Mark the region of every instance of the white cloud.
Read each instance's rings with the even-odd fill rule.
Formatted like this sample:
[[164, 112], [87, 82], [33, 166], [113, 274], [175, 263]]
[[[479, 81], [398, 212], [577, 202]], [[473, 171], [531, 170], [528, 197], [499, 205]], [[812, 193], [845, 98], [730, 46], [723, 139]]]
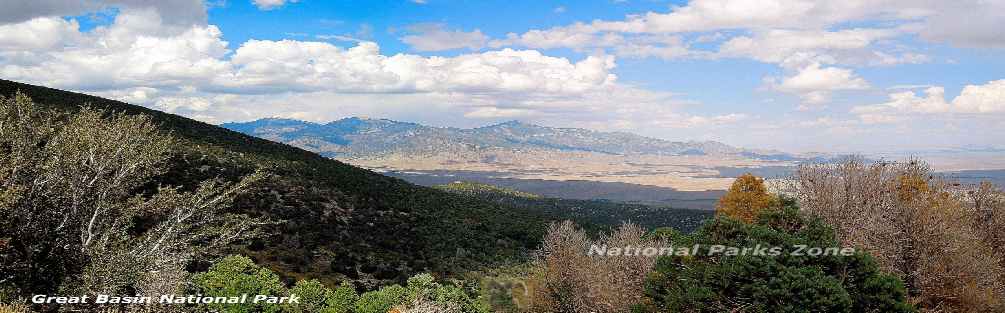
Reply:
[[[159, 13], [152, 10], [127, 10], [120, 13], [113, 24], [82, 33], [75, 24], [58, 18], [40, 18], [0, 27], [18, 31], [16, 36], [5, 32], [0, 37], [1, 74], [8, 78], [40, 82], [58, 87], [89, 90], [108, 90], [138, 87], [189, 86], [209, 92], [250, 93], [287, 91], [392, 92], [456, 92], [479, 93], [506, 92], [570, 94], [614, 84], [617, 78], [609, 72], [614, 68], [614, 58], [609, 56], [591, 56], [575, 63], [565, 58], [550, 57], [536, 51], [508, 49], [448, 57], [426, 57], [408, 54], [382, 55], [376, 43], [362, 42], [347, 50], [326, 42], [248, 40], [230, 55], [219, 28], [212, 26], [193, 26], [179, 33], [161, 32]], [[31, 41], [26, 36], [45, 39]]]
[[365, 42], [349, 49], [343, 49], [327, 43], [286, 40], [280, 41], [266, 41], [250, 40], [237, 49], [231, 60], [234, 70], [230, 75], [220, 76], [217, 85], [248, 92], [261, 92], [287, 90], [313, 91], [330, 90], [345, 92], [467, 92], [472, 93], [517, 92], [575, 93], [615, 83], [616, 77], [609, 72], [615, 65], [612, 57], [590, 57], [575, 63], [563, 58], [550, 57], [533, 50], [518, 51], [509, 49], [449, 57], [427, 57], [405, 54], [383, 56], [375, 43]]
[[61, 0], [33, 0], [29, 1], [0, 1], [0, 24], [11, 24], [24, 22], [35, 18], [44, 17], [76, 16], [91, 12], [113, 8], [134, 10], [151, 9], [158, 11], [165, 24], [176, 26], [187, 26], [193, 24], [205, 24], [207, 17], [205, 3], [201, 0], [152, 1], [146, 0], [89, 0], [83, 1]]
[[[740, 36], [731, 38], [720, 46], [718, 54], [722, 56], [735, 57], [748, 57], [762, 62], [782, 64], [792, 62], [794, 58], [809, 56], [817, 58], [828, 58], [837, 63], [858, 63], [850, 60], [856, 56], [850, 54], [867, 48], [877, 40], [891, 38], [900, 34], [899, 30], [891, 29], [849, 29], [836, 31], [772, 29], [757, 32], [752, 36]], [[840, 58], [844, 61], [835, 60]]]
[[634, 58], [657, 57], [667, 59], [674, 59], [687, 56], [697, 55], [697, 51], [692, 51], [679, 35], [626, 35], [612, 32], [594, 33], [589, 26], [584, 24], [574, 24], [574, 25], [546, 30], [532, 30], [522, 34], [508, 33], [506, 39], [492, 40], [488, 45], [495, 48], [510, 46], [515, 46], [539, 49], [568, 48], [584, 52], [600, 50], [610, 50], [609, 52], [619, 57]]
[[[890, 21], [916, 20], [938, 15], [950, 6], [943, 1], [927, 0], [860, 0], [838, 1], [794, 0], [692, 0], [687, 5], [674, 7], [667, 13], [648, 12], [644, 14], [627, 16], [623, 21], [595, 21], [590, 25], [598, 31], [609, 31], [643, 33], [666, 33], [699, 32], [735, 29], [799, 29], [803, 30], [822, 29], [842, 23], [867, 20]], [[963, 0], [957, 7], [967, 9], [994, 8], [982, 0]], [[949, 14], [956, 17], [965, 17], [962, 11]]]
[[[45, 83], [52, 86], [94, 90], [146, 86], [203, 84], [228, 66], [221, 58], [227, 53], [226, 42], [222, 42], [220, 30], [214, 26], [191, 26], [184, 29], [172, 30], [160, 27], [163, 23], [157, 11], [150, 9], [136, 10], [124, 10], [116, 18], [113, 25], [99, 27], [86, 33], [79, 32], [74, 25], [64, 28], [56, 44], [47, 43], [45, 49], [30, 50], [13, 48], [5, 39], [0, 39], [0, 46], [7, 47], [0, 51], [0, 59], [3, 63], [0, 72], [4, 77]], [[0, 26], [4, 28], [27, 29], [26, 24], [60, 24], [61, 18], [52, 17], [35, 19], [19, 24]], [[51, 34], [40, 34], [41, 39]]]
[[[889, 42], [920, 31], [917, 22], [938, 13], [938, 4], [922, 1], [890, 0], [859, 0], [834, 2], [805, 0], [692, 0], [687, 5], [672, 7], [669, 13], [650, 12], [643, 14], [626, 16], [624, 20], [581, 22], [544, 29], [534, 29], [521, 33], [509, 33], [505, 38], [492, 40], [489, 45], [496, 48], [514, 46], [538, 49], [570, 48], [582, 52], [601, 51], [625, 58], [642, 58], [655, 57], [665, 59], [738, 57], [776, 64], [791, 72], [816, 63], [831, 65], [882, 66], [923, 63], [931, 60], [928, 56]], [[802, 92], [804, 101], [822, 103], [829, 99], [830, 91]], [[841, 24], [865, 21], [881, 22], [880, 26], [852, 28], [841, 27]], [[692, 44], [720, 43], [714, 50], [692, 48]]]
[[252, 0], [252, 3], [261, 10], [270, 10], [278, 8], [283, 6], [288, 3], [295, 3], [299, 0]]
[[[187, 27], [162, 27], [166, 23], [155, 8], [123, 9], [111, 24], [82, 32], [75, 22], [56, 17], [45, 17], [0, 26], [4, 31], [0, 37], [0, 77], [96, 94], [212, 122], [243, 120], [272, 116], [305, 117], [322, 120], [357, 114], [443, 121], [513, 117], [543, 119], [568, 125], [582, 121], [625, 120], [658, 120], [667, 125], [716, 125], [730, 122], [736, 116], [708, 117], [679, 114], [675, 110], [682, 102], [669, 93], [650, 91], [619, 83], [612, 71], [616, 65], [614, 55], [595, 55], [576, 60], [548, 56], [538, 51], [505, 49], [444, 57], [407, 54], [384, 55], [376, 43], [363, 41], [346, 48], [329, 43], [294, 40], [249, 40], [231, 51], [217, 26], [193, 24]], [[668, 41], [654, 37], [653, 42]]]
[[620, 57], [640, 58], [651, 57], [656, 57], [664, 59], [675, 59], [683, 57], [694, 56], [701, 54], [700, 52], [691, 50], [689, 46], [680, 36], [672, 35], [647, 35], [632, 37], [623, 43], [614, 45], [614, 54]]
[[949, 43], [957, 46], [983, 48], [1005, 48], [1005, 34], [1002, 30], [1005, 19], [1005, 1], [995, 0], [961, 0], [959, 1], [934, 1], [932, 14], [925, 19], [920, 26], [920, 34], [922, 38], [932, 41]]
[[851, 90], [860, 90], [869, 88], [869, 84], [863, 79], [854, 74], [850, 69], [846, 69], [834, 67], [824, 67], [819, 63], [813, 63], [797, 70], [793, 75], [780, 79], [768, 79], [769, 87], [779, 91], [799, 95], [802, 100], [804, 109], [810, 106], [819, 105], [828, 102], [832, 93], [836, 91]]
[[557, 6], [559, 7], [555, 7], [553, 10], [554, 13], [559, 13], [557, 14], [565, 13], [567, 10], [568, 9], [564, 6]]
[[964, 88], [959, 96], [953, 100], [954, 108], [962, 112], [983, 113], [998, 113], [1005, 112], [1005, 79], [990, 82], [984, 85], [969, 85]]
[[994, 114], [1005, 113], [1005, 79], [989, 82], [983, 85], [968, 85], [964, 87], [960, 94], [950, 102], [946, 100], [944, 87], [929, 87], [924, 90], [924, 96], [920, 96], [912, 91], [907, 91], [890, 94], [888, 102], [878, 104], [859, 106], [854, 107], [851, 112], [859, 116], [863, 121], [875, 123], [899, 121], [903, 114], [942, 114], [951, 113], [974, 114]]
[[66, 20], [59, 18], [35, 18], [24, 22], [16, 24], [0, 25], [0, 51], [38, 51], [48, 49], [69, 43], [78, 43], [81, 37], [78, 31], [80, 25], [74, 20]]
[[473, 50], [479, 49], [485, 46], [488, 41], [488, 37], [479, 30], [468, 32], [457, 30], [446, 30], [444, 25], [436, 23], [432, 24], [427, 23], [423, 24], [412, 25], [408, 29], [412, 34], [402, 37], [401, 40], [410, 45], [416, 50], [421, 51], [438, 51], [465, 48]]
[[541, 48], [545, 49], [554, 48], [581, 48], [601, 46], [607, 46], [619, 43], [623, 41], [622, 37], [618, 35], [613, 35], [605, 38], [603, 34], [599, 34], [587, 25], [579, 23], [572, 25], [554, 28], [546, 30], [531, 30], [521, 34], [509, 33], [505, 39], [493, 40], [489, 45], [495, 48], [507, 46], [519, 46], [531, 48]]
[[[511, 45], [535, 48], [609, 48], [620, 51], [629, 51], [640, 46], [632, 40], [633, 34], [655, 34], [664, 35], [699, 34], [693, 42], [706, 42], [725, 31], [738, 30], [752, 34], [732, 37], [718, 49], [718, 56], [745, 57], [768, 63], [781, 63], [794, 56], [816, 59], [802, 60], [801, 67], [811, 61], [849, 65], [885, 66], [929, 62], [928, 56], [912, 51], [877, 51], [877, 42], [897, 39], [902, 36], [916, 34], [928, 40], [970, 47], [1005, 47], [1005, 32], [998, 31], [1005, 16], [1005, 2], [980, 0], [946, 1], [924, 0], [862, 0], [840, 1], [790, 0], [693, 0], [682, 6], [676, 6], [666, 13], [651, 12], [627, 16], [622, 20], [602, 20], [528, 31], [521, 34], [510, 34], [504, 39], [491, 41], [496, 48]], [[709, 54], [692, 52], [686, 53], [635, 53], [635, 56], [682, 56], [705, 57]], [[688, 46], [686, 41], [683, 45], [663, 47], [645, 47], [646, 50], [679, 50]], [[848, 28], [842, 26], [865, 22], [879, 26], [864, 28]], [[614, 42], [596, 44], [602, 36], [621, 39]]]

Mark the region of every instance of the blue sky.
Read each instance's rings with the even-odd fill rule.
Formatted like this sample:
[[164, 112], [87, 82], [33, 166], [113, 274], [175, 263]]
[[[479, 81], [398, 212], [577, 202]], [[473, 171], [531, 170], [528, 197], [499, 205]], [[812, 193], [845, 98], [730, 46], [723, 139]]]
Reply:
[[185, 0], [158, 2], [135, 0], [82, 1], [11, 1], [0, 7], [0, 77], [91, 93], [215, 123], [281, 116], [322, 122], [356, 115], [397, 119], [440, 126], [473, 127], [515, 119], [555, 126], [631, 132], [674, 140], [717, 140], [741, 146], [799, 151], [845, 151], [931, 149], [971, 145], [1005, 147], [1005, 33], [1005, 2], [974, 0], [953, 1], [853, 0], [838, 2], [806, 0], [443, 1]]

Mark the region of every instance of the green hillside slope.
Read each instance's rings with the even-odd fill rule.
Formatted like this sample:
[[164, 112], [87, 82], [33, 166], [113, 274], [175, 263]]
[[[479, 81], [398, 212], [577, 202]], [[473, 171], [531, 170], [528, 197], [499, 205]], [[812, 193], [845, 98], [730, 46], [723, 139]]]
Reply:
[[85, 106], [111, 111], [150, 115], [162, 130], [180, 139], [171, 159], [171, 170], [157, 179], [158, 184], [194, 188], [196, 182], [215, 177], [234, 180], [257, 169], [264, 169], [271, 177], [246, 195], [238, 199], [233, 210], [282, 222], [272, 226], [270, 237], [233, 249], [253, 257], [288, 278], [315, 277], [330, 281], [347, 277], [371, 286], [382, 281], [401, 280], [416, 272], [429, 271], [447, 273], [476, 268], [496, 261], [521, 257], [526, 249], [536, 247], [547, 221], [528, 211], [507, 209], [497, 204], [412, 184], [355, 167], [286, 145], [256, 138], [190, 119], [120, 102], [82, 94], [0, 80], [0, 94], [10, 96], [19, 90], [28, 95], [38, 104], [57, 110], [71, 112]]

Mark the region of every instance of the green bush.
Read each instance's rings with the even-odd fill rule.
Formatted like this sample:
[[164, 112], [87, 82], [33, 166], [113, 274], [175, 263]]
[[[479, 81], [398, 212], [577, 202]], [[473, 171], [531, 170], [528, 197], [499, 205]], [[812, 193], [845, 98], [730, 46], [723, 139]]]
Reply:
[[[719, 312], [741, 310], [745, 312], [914, 312], [913, 308], [907, 303], [905, 289], [902, 282], [893, 276], [883, 273], [868, 254], [857, 252], [852, 255], [798, 256], [792, 255], [795, 245], [805, 245], [811, 247], [839, 247], [832, 231], [818, 220], [805, 218], [790, 201], [783, 207], [766, 211], [751, 224], [725, 217], [716, 218], [691, 235], [679, 239], [684, 242], [674, 242], [675, 246], [688, 246], [699, 244], [701, 248], [696, 255], [662, 257], [647, 282], [647, 296], [655, 310], [678, 312]], [[723, 245], [731, 247], [782, 247], [781, 254], [774, 256], [708, 254], [710, 245]]]
[[434, 290], [440, 286], [432, 275], [427, 273], [422, 273], [424, 274], [419, 274], [412, 277], [407, 280], [407, 285], [409, 293], [409, 297], [412, 298], [421, 296], [429, 290]]
[[322, 312], [327, 309], [329, 300], [333, 296], [333, 292], [323, 284], [317, 280], [302, 280], [297, 282], [294, 287], [290, 290], [290, 294], [298, 297], [300, 301], [288, 305], [285, 311], [298, 313], [303, 312]]
[[406, 299], [408, 295], [408, 290], [400, 285], [392, 285], [381, 289], [377, 291], [372, 291], [362, 294], [359, 299], [355, 304], [355, 313], [386, 313], [395, 306], [403, 303]]
[[299, 302], [294, 304], [288, 304], [284, 311], [291, 313], [348, 313], [352, 312], [353, 306], [358, 299], [356, 292], [350, 283], [345, 282], [333, 291], [319, 281], [313, 280], [300, 280], [290, 291], [290, 295], [295, 295], [299, 297]]
[[[193, 282], [200, 295], [214, 297], [233, 297], [245, 294], [256, 295], [287, 296], [287, 290], [277, 275], [268, 269], [258, 266], [250, 259], [243, 256], [236, 255], [227, 257], [213, 265], [208, 272], [198, 274], [193, 277]], [[245, 312], [279, 312], [281, 307], [277, 304], [253, 303], [250, 298], [246, 303], [236, 304], [207, 304], [207, 308], [213, 311], [232, 313]]]
[[521, 299], [529, 297], [529, 293], [524, 282], [526, 276], [503, 274], [498, 276], [487, 276], [479, 279], [479, 301], [485, 306], [489, 308], [491, 312], [508, 313], [513, 313], [520, 312], [520, 307], [518, 304]]
[[491, 311], [486, 305], [474, 299], [466, 293], [464, 289], [456, 286], [451, 286], [441, 286], [435, 290], [433, 299], [436, 303], [446, 305], [453, 304], [459, 307], [464, 313], [487, 313]]
[[351, 313], [355, 303], [359, 300], [359, 296], [351, 283], [347, 282], [343, 282], [340, 286], [333, 291], [332, 295], [328, 300], [328, 305], [326, 313]]

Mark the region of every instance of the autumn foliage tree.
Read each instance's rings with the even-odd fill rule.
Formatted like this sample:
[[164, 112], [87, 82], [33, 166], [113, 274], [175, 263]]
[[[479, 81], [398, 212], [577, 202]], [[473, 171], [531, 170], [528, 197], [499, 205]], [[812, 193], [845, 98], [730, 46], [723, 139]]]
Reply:
[[762, 211], [777, 204], [779, 199], [767, 192], [763, 179], [757, 177], [748, 173], [737, 178], [731, 186], [729, 190], [719, 201], [716, 206], [717, 214], [733, 217], [749, 223], [754, 221]]

